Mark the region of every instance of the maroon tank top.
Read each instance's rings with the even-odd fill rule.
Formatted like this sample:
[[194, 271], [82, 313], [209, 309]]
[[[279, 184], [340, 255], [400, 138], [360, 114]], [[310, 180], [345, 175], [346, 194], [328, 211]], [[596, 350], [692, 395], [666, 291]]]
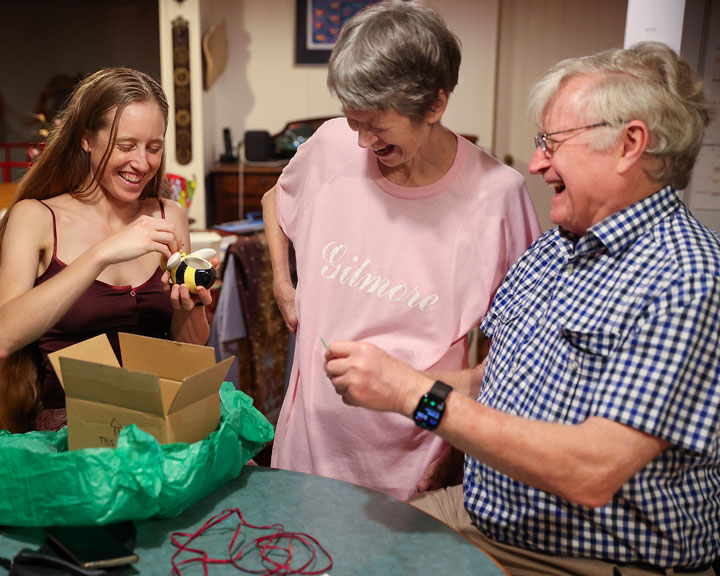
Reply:
[[[116, 355], [120, 358], [117, 332], [125, 332], [159, 338], [168, 338], [173, 311], [169, 291], [164, 290], [161, 279], [163, 272], [159, 266], [149, 279], [140, 286], [115, 286], [96, 280], [71, 307], [55, 326], [37, 340], [41, 363], [39, 375], [43, 408], [52, 409], [65, 407], [65, 396], [61, 385], [48, 358], [47, 354], [103, 333], [107, 334]], [[57, 258], [57, 235], [55, 214], [49, 206], [42, 202], [52, 212], [54, 240], [53, 255], [47, 270], [35, 280], [35, 287], [61, 272], [67, 265]], [[158, 199], [163, 219], [165, 216], [162, 201]]]

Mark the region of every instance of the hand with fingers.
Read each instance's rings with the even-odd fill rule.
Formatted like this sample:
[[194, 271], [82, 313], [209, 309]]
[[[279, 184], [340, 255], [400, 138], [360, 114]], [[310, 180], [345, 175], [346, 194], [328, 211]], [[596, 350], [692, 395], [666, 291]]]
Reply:
[[216, 268], [219, 263], [214, 249], [203, 249], [186, 255], [182, 252], [175, 252], [164, 266], [165, 272], [163, 279], [171, 288], [171, 302], [174, 309], [189, 311], [198, 306], [208, 305], [213, 301], [209, 290], [216, 280]]
[[[344, 403], [353, 406], [359, 406], [378, 411], [391, 411], [404, 413], [409, 398], [413, 398], [413, 391], [427, 378], [400, 360], [391, 356], [373, 344], [365, 342], [337, 341], [329, 344], [325, 354], [324, 368], [336, 391], [342, 398]], [[417, 405], [417, 397], [413, 401]]]
[[96, 248], [101, 250], [108, 265], [128, 261], [152, 252], [157, 252], [167, 259], [178, 249], [179, 245], [173, 223], [166, 219], [159, 218], [143, 215], [126, 227], [98, 244]]
[[195, 293], [191, 292], [186, 284], [172, 284], [170, 297], [173, 308], [177, 310], [191, 311], [196, 307], [212, 304], [212, 296], [210, 291], [202, 286], [198, 286]]

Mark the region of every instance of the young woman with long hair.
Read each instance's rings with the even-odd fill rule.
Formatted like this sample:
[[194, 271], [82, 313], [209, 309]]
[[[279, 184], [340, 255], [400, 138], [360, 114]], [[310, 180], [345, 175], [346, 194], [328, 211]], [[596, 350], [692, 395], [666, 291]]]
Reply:
[[0, 427], [14, 432], [58, 429], [65, 424], [64, 392], [47, 357], [48, 353], [105, 332], [117, 352], [117, 333], [121, 331], [204, 344], [210, 331], [202, 304], [211, 303], [210, 293], [202, 287], [192, 296], [185, 286], [170, 285], [160, 262], [178, 249], [191, 250], [186, 212], [180, 205], [161, 196], [165, 188], [164, 143], [169, 107], [161, 86], [147, 74], [125, 68], [108, 68], [92, 74], [76, 86], [37, 163], [29, 169], [19, 185], [17, 198], [0, 224], [0, 390]]

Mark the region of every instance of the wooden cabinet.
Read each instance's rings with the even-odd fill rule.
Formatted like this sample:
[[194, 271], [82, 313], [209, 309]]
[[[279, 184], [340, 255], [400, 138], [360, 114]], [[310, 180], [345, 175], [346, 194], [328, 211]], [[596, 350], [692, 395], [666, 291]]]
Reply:
[[261, 211], [261, 199], [264, 194], [275, 185], [281, 173], [284, 166], [255, 166], [243, 165], [243, 187], [244, 205], [243, 210], [244, 214], [255, 211]]
[[211, 227], [221, 223], [240, 219], [240, 195], [239, 164], [214, 164], [209, 176], [208, 217], [207, 227]]
[[[211, 204], [208, 208], [208, 227], [218, 224], [245, 218], [248, 213], [262, 211], [261, 200], [264, 193], [275, 185], [285, 165], [253, 165], [225, 164], [220, 163], [213, 165], [209, 177], [209, 185]], [[239, 179], [242, 168], [242, 187]]]

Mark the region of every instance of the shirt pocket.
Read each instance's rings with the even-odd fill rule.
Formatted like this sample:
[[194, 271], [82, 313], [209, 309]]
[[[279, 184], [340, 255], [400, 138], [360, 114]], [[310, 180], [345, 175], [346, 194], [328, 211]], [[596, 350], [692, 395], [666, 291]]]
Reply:
[[561, 338], [566, 347], [567, 355], [567, 378], [568, 390], [567, 403], [564, 410], [564, 422], [575, 423], [584, 421], [590, 414], [592, 407], [595, 403], [595, 395], [600, 391], [601, 381], [611, 357], [616, 351], [619, 345], [620, 339], [617, 334], [607, 331], [585, 331], [566, 327], [560, 329]]
[[[509, 378], [513, 378], [517, 367], [522, 364], [520, 360], [524, 343], [532, 338], [535, 323], [530, 320], [533, 313], [529, 302], [522, 300], [501, 311], [495, 316], [492, 333], [484, 332], [492, 340], [488, 360], [489, 372], [488, 377], [483, 378], [483, 385], [480, 396], [484, 402], [492, 403], [496, 401], [494, 394], [504, 386], [497, 387]], [[515, 404], [517, 398], [504, 398], [498, 406], [510, 411], [510, 406]]]
[[583, 354], [597, 357], [606, 358], [610, 356], [617, 346], [618, 336], [611, 332], [584, 332], [565, 327], [561, 329], [561, 334], [565, 341], [574, 349]]
[[[514, 302], [500, 313], [499, 318], [499, 324], [502, 326], [512, 324], [522, 318], [530, 318], [532, 315], [532, 311], [530, 307], [532, 303], [524, 299], [517, 302]], [[537, 303], [535, 305], [537, 308]]]
[[499, 342], [497, 348], [504, 350], [506, 355], [511, 357], [506, 359], [510, 361], [518, 348], [532, 333], [532, 328], [534, 324], [532, 320], [533, 313], [528, 302], [524, 300], [516, 303], [502, 311], [495, 326], [494, 332], [492, 336], [488, 335], [494, 341]]
[[524, 313], [527, 307], [527, 303], [523, 300], [516, 302], [510, 300], [508, 307], [498, 309], [492, 308], [481, 322], [480, 326], [484, 334], [489, 338], [494, 339], [502, 335], [503, 332], [507, 332], [505, 329], [507, 324], [511, 324], [514, 320]]

